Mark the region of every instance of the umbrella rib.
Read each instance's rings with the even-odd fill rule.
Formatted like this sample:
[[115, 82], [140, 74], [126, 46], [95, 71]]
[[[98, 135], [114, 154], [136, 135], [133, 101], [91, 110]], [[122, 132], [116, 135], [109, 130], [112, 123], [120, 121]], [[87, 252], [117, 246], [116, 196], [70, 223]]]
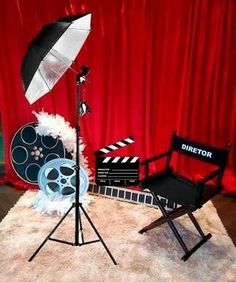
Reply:
[[84, 29], [73, 27], [69, 27], [69, 29], [75, 29], [73, 30], [84, 31], [89, 32], [92, 30], [90, 29]]
[[69, 66], [68, 62], [66, 62], [62, 59], [58, 57], [50, 51], [53, 50], [58, 53], [59, 53], [63, 56], [61, 53], [56, 50], [52, 48], [49, 52], [49, 53], [57, 59], [64, 63], [65, 65], [69, 67]]
[[50, 92], [51, 90], [51, 89], [44, 78], [39, 68], [38, 70], [40, 74], [40, 75], [45, 83], [49, 90]]
[[[53, 50], [56, 52], [59, 52], [57, 51], [56, 50], [52, 48], [49, 52], [50, 54], [62, 62], [65, 63], [66, 66], [71, 69], [74, 73], [78, 74], [78, 73], [75, 69], [70, 66], [72, 65], [67, 64], [64, 60], [58, 57], [50, 51]], [[74, 63], [74, 61], [71, 61], [71, 63]]]
[[43, 60], [44, 64], [46, 64], [51, 71], [55, 73], [59, 76], [61, 76], [61, 73], [59, 73], [54, 69], [46, 62]]

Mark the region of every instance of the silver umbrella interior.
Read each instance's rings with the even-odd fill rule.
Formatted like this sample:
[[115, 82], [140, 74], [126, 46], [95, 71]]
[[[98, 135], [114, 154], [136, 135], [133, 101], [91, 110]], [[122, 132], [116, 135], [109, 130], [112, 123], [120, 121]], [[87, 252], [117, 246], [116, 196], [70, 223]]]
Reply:
[[45, 94], [50, 91], [71, 65], [74, 61], [76, 57], [83, 45], [90, 31], [91, 19], [91, 14], [89, 14], [72, 22], [71, 24], [46, 55], [42, 60], [29, 85], [26, 92], [26, 97], [30, 104], [32, 104]]

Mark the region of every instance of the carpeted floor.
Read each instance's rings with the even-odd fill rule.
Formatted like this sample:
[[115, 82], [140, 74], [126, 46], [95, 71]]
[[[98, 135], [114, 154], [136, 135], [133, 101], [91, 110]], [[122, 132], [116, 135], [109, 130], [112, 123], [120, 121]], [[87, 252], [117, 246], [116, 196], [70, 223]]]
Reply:
[[[0, 282], [11, 281], [48, 281], [66, 282], [89, 281], [206, 281], [235, 281], [236, 273], [236, 251], [232, 241], [228, 236], [212, 204], [208, 203], [202, 210], [195, 213], [205, 232], [211, 232], [213, 237], [190, 258], [186, 263], [180, 259], [183, 253], [167, 224], [142, 235], [138, 234], [138, 230], [157, 217], [159, 213], [158, 210], [140, 205], [135, 205], [99, 197], [92, 197], [92, 202], [88, 208], [92, 219], [117, 262], [117, 267], [112, 263], [101, 243], [97, 243], [80, 247], [74, 247], [49, 241], [32, 262], [26, 261], [59, 220], [56, 216], [42, 215], [25, 205], [35, 196], [35, 192], [27, 191], [0, 224]], [[179, 227], [189, 247], [199, 240], [188, 218], [184, 217], [175, 224]], [[54, 237], [66, 240], [73, 240], [74, 229], [73, 231], [74, 222], [73, 218], [67, 218]], [[85, 240], [97, 238], [83, 219]]]

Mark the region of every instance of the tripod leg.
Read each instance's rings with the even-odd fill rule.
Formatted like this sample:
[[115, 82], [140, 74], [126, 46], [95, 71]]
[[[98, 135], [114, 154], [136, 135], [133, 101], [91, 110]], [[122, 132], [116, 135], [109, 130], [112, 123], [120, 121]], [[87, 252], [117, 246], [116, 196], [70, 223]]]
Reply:
[[88, 221], [96, 234], [100, 240], [107, 252], [114, 264], [117, 265], [117, 263], [109, 250], [102, 238], [97, 230], [94, 225], [90, 218], [83, 207], [81, 203], [80, 206], [80, 207]]
[[[81, 216], [79, 208], [79, 205], [74, 204], [76, 211], [76, 216], [75, 233], [75, 244], [73, 245], [78, 246], [79, 246], [83, 244], [84, 244], [84, 240], [83, 229], [82, 225]], [[81, 242], [80, 244], [80, 240], [81, 238]]]
[[81, 215], [79, 211], [79, 229], [80, 233], [79, 233], [81, 236], [82, 245], [84, 242], [83, 227], [82, 224]]
[[29, 262], [33, 260], [33, 259], [38, 253], [40, 251], [47, 241], [48, 239], [49, 241], [50, 237], [56, 230], [59, 226], [69, 213], [72, 209], [74, 207], [73, 204], [70, 208], [57, 224], [54, 228], [45, 239], [33, 254], [29, 259], [28, 262], [29, 260]]
[[[74, 242], [75, 246], [79, 246], [79, 220], [80, 222], [79, 215], [79, 205], [78, 207], [77, 203], [72, 204], [74, 205], [75, 209], [75, 244]], [[76, 178], [77, 176], [77, 170], [76, 172]], [[77, 180], [76, 181], [77, 183]]]

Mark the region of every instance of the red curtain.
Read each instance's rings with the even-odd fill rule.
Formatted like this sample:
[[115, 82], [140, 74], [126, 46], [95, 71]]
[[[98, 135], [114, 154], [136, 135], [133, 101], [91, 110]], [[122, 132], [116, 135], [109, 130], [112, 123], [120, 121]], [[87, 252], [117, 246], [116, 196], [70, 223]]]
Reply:
[[[9, 154], [10, 142], [15, 132], [25, 123], [36, 120], [31, 111], [44, 111], [62, 115], [74, 125], [75, 117], [75, 74], [69, 70], [51, 92], [30, 106], [24, 96], [20, 72], [22, 59], [31, 40], [44, 25], [65, 16], [87, 12], [92, 12], [92, 31], [78, 57], [75, 66], [79, 70], [82, 64], [88, 65], [91, 69], [88, 83], [82, 88], [82, 98], [85, 98], [91, 109], [92, 113], [81, 118], [82, 135], [87, 146], [90, 166], [94, 166], [93, 151], [126, 137], [133, 136], [136, 141], [134, 145], [130, 145], [116, 153], [120, 155], [134, 155], [144, 159], [168, 148], [171, 131], [175, 128], [179, 134], [214, 146], [223, 147], [228, 142], [232, 143], [228, 168], [224, 177], [225, 193], [236, 194], [236, 88], [235, 80], [236, 66], [236, 2], [232, 0], [113, 0], [46, 0], [15, 0], [1, 2], [0, 19], [1, 44], [0, 49], [0, 102], [5, 149], [6, 177], [8, 181], [13, 182], [17, 179], [10, 163]], [[189, 160], [177, 159], [176, 163], [181, 170], [188, 174], [192, 175], [197, 166], [190, 168]], [[198, 173], [202, 176], [205, 168]]]

